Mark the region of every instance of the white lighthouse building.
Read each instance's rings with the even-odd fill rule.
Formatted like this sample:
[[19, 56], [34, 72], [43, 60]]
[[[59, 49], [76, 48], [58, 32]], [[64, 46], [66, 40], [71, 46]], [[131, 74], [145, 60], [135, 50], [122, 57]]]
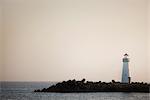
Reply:
[[130, 79], [129, 72], [129, 61], [128, 54], [124, 54], [123, 63], [122, 76], [122, 83], [130, 83], [131, 77]]

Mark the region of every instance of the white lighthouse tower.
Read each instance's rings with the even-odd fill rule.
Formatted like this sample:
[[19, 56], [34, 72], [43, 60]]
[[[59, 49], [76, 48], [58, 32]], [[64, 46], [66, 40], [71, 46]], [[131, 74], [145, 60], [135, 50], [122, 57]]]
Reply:
[[130, 83], [131, 77], [130, 79], [129, 72], [129, 61], [128, 54], [124, 54], [123, 63], [122, 76], [122, 83]]

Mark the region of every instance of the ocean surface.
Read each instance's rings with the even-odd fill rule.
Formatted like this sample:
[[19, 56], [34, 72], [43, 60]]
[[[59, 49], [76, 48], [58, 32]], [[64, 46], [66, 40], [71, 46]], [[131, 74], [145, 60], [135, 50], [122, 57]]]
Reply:
[[46, 88], [53, 84], [57, 84], [53, 82], [0, 82], [0, 100], [150, 100], [150, 93], [125, 93], [121, 92], [117, 93], [111, 92], [91, 93], [36, 93], [32, 92], [36, 89], [39, 89]]

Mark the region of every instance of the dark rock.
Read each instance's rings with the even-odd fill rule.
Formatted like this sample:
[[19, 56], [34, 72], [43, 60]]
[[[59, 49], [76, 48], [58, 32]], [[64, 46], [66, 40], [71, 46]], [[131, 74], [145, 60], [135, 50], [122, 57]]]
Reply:
[[95, 82], [89, 81], [85, 82], [85, 79], [80, 80], [82, 81], [77, 81], [74, 79], [75, 80], [71, 80], [60, 82], [62, 83], [58, 83], [55, 85], [50, 86], [52, 87], [41, 89], [43, 90], [38, 90], [40, 89], [33, 91], [36, 92], [54, 92], [65, 93], [82, 92], [142, 92], [149, 93], [150, 91], [150, 84], [141, 82], [142, 83], [138, 82], [133, 82], [128, 84], [126, 83], [115, 82], [115, 80], [111, 80], [113, 81], [108, 83], [99, 81], [100, 82]]

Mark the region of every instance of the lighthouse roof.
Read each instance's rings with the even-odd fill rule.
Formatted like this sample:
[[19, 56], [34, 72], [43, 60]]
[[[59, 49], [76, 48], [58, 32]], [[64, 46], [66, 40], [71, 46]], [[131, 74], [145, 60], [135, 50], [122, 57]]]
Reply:
[[124, 55], [125, 56], [129, 56], [126, 52]]

